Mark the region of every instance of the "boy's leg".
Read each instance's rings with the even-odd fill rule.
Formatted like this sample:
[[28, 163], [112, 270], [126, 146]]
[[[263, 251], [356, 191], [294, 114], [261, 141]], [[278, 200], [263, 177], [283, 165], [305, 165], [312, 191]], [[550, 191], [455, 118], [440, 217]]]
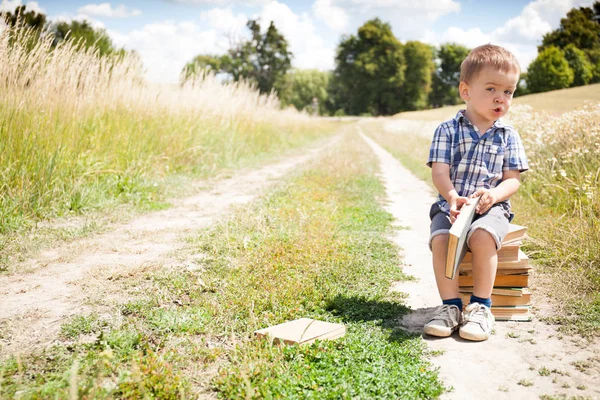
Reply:
[[491, 295], [496, 274], [498, 261], [497, 252], [501, 246], [501, 242], [508, 232], [508, 211], [502, 206], [495, 206], [473, 223], [467, 240], [468, 245], [472, 253], [474, 287], [470, 302], [465, 311], [465, 321], [460, 330], [460, 336], [466, 339], [479, 341], [488, 339], [494, 322], [494, 318], [490, 310], [491, 304]]
[[458, 277], [451, 281], [445, 277], [445, 263], [447, 251], [448, 234], [451, 224], [448, 216], [432, 207], [431, 220], [432, 218], [430, 244], [432, 253], [434, 272], [438, 288], [443, 304], [437, 308], [429, 321], [424, 327], [424, 332], [427, 334], [440, 337], [446, 337], [451, 335], [453, 331], [459, 327], [462, 321], [462, 302], [459, 296], [458, 285]]
[[445, 273], [445, 267], [447, 254], [448, 238], [448, 234], [439, 234], [433, 238], [431, 242], [432, 252], [432, 258], [434, 271], [436, 282], [441, 299], [444, 300], [459, 298], [458, 273], [453, 280], [446, 278]]
[[489, 299], [491, 295], [496, 274], [497, 266], [497, 249], [495, 240], [489, 232], [483, 229], [476, 229], [472, 234], [468, 243], [472, 253], [473, 277], [473, 295], [483, 299]]

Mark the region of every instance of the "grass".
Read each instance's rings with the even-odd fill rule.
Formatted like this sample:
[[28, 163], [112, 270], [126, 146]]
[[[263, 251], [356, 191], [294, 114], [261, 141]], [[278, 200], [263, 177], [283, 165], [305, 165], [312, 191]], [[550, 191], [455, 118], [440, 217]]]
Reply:
[[426, 164], [429, 153], [429, 147], [431, 143], [431, 139], [414, 133], [404, 131], [392, 134], [386, 132], [383, 128], [384, 122], [377, 121], [367, 124], [362, 124], [361, 127], [365, 134], [369, 136], [388, 151], [416, 176], [426, 182], [433, 187], [433, 183], [431, 177], [431, 170]]
[[[523, 139], [532, 170], [523, 175], [523, 183], [518, 193], [511, 200], [516, 217], [515, 223], [528, 226], [529, 239], [524, 247], [530, 258], [535, 260], [537, 271], [546, 277], [547, 293], [552, 296], [555, 309], [554, 317], [548, 320], [566, 333], [575, 332], [587, 337], [600, 335], [600, 230], [598, 224], [600, 216], [600, 132], [598, 128], [600, 121], [600, 110], [597, 105], [589, 105], [581, 109], [565, 113], [559, 117], [533, 112], [530, 107], [514, 107], [511, 111], [511, 119]], [[374, 124], [363, 129], [379, 142], [417, 176], [431, 183], [430, 171], [424, 164], [427, 159], [430, 141], [408, 132], [387, 133], [379, 126]]]
[[[118, 313], [110, 319], [94, 315], [77, 317], [63, 326], [63, 335], [54, 347], [18, 358], [12, 357], [0, 364], [0, 397], [14, 397], [17, 392], [24, 398], [66, 397], [71, 393], [90, 398], [190, 398], [210, 390], [224, 398], [435, 398], [445, 390], [437, 379], [437, 373], [425, 359], [426, 349], [420, 337], [406, 334], [398, 326], [398, 319], [407, 311], [400, 294], [389, 293], [390, 282], [403, 279], [397, 248], [386, 237], [392, 230], [392, 219], [379, 202], [386, 193], [376, 175], [378, 162], [355, 134], [345, 137], [341, 144], [257, 203], [244, 207], [210, 230], [191, 237], [186, 252], [198, 255], [202, 268], [191, 271], [184, 267], [165, 270], [159, 266], [143, 270], [135, 285], [117, 280], [113, 283], [127, 288], [130, 301], [117, 305]], [[347, 332], [345, 338], [302, 346], [275, 346], [254, 338], [252, 331], [299, 317], [309, 317], [346, 324]], [[82, 342], [83, 335], [94, 339]]]
[[[3, 56], [0, 77], [0, 180], [0, 270], [18, 261], [17, 257], [22, 254], [24, 238], [42, 222], [53, 219], [111, 211], [119, 212], [119, 206], [125, 204], [144, 212], [168, 207], [168, 195], [176, 191], [181, 195], [192, 180], [203, 179], [244, 167], [254, 166], [282, 153], [333, 133], [340, 124], [281, 109], [275, 97], [261, 95], [252, 87], [244, 83], [221, 84], [215, 76], [203, 76], [183, 86], [151, 84], [142, 79], [142, 68], [134, 54], [123, 57], [100, 57], [92, 50], [78, 51], [69, 40], [53, 51], [49, 51], [50, 35], [29, 51], [31, 33], [21, 29], [5, 29], [0, 34], [0, 52]], [[10, 36], [16, 40], [4, 40]]]

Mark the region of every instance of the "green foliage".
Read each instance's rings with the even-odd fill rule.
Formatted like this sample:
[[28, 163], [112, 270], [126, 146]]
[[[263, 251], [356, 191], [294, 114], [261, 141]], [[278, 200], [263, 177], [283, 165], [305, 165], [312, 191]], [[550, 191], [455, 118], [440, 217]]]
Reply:
[[330, 89], [337, 105], [348, 114], [359, 115], [367, 112], [373, 115], [387, 115], [396, 113], [402, 110], [402, 91], [405, 78], [404, 74], [406, 68], [403, 47], [399, 40], [394, 36], [390, 25], [377, 18], [367, 22], [359, 28], [357, 35], [344, 36], [338, 46], [335, 59], [336, 65]]
[[3, 13], [4, 19], [8, 26], [13, 27], [17, 26], [19, 24], [25, 27], [40, 31], [46, 27], [47, 18], [44, 14], [35, 12], [34, 10], [26, 11], [26, 5], [17, 6], [14, 13], [9, 12]]
[[595, 49], [591, 50], [586, 50], [585, 52], [590, 62], [592, 71], [592, 79], [590, 83], [596, 83], [600, 82], [600, 49]]
[[530, 65], [527, 72], [527, 86], [531, 93], [545, 92], [546, 91], [567, 88], [574, 82], [574, 73], [565, 57], [564, 51], [554, 46], [550, 46], [541, 51], [536, 58]]
[[262, 34], [260, 25], [257, 20], [249, 20], [247, 26], [251, 32], [251, 38], [228, 50], [227, 54], [220, 56], [200, 55], [185, 66], [182, 72], [183, 80], [188, 79], [201, 70], [210, 69], [229, 75], [235, 82], [242, 79], [254, 82], [261, 93], [268, 93], [281, 87], [286, 73], [291, 67], [292, 54], [288, 49], [287, 39], [277, 30], [272, 20], [266, 32]]
[[70, 38], [81, 47], [86, 48], [95, 47], [100, 55], [103, 56], [115, 53], [123, 53], [124, 49], [116, 49], [110, 38], [106, 33], [104, 29], [95, 29], [85, 20], [81, 22], [74, 20], [69, 23], [65, 22], [60, 22], [52, 25], [52, 29], [54, 33], [55, 37], [53, 45], [56, 46], [62, 41]]
[[435, 66], [433, 58], [434, 54], [434, 49], [429, 45], [416, 41], [408, 41], [404, 47], [404, 55], [406, 63], [405, 81], [404, 85], [403, 96], [404, 110], [419, 110], [428, 108], [429, 102], [429, 98], [432, 88], [432, 76], [435, 70]]
[[197, 76], [209, 72], [218, 73], [221, 68], [221, 57], [214, 55], [198, 55], [190, 62], [185, 65], [182, 72], [183, 75], [182, 78], [184, 81], [192, 77]]
[[440, 46], [437, 55], [437, 66], [432, 79], [432, 90], [430, 94], [430, 104], [434, 107], [439, 107], [445, 105], [452, 105], [459, 104], [461, 100], [458, 93], [458, 88], [460, 81], [460, 65], [471, 50], [459, 44], [449, 43]]
[[569, 66], [574, 71], [574, 79], [571, 86], [581, 86], [590, 83], [593, 77], [593, 67], [585, 53], [573, 44], [569, 44], [564, 48], [565, 58], [567, 59]]
[[521, 72], [517, 87], [514, 93], [514, 97], [522, 96], [525, 95], [530, 94], [530, 91], [527, 85], [527, 72]]
[[328, 100], [328, 94], [327, 90], [329, 83], [331, 73], [317, 70], [292, 70], [286, 74], [282, 85], [279, 91], [279, 96], [283, 106], [292, 105], [299, 110], [304, 110], [310, 113], [314, 113], [313, 106], [313, 98], [316, 98], [318, 107], [317, 112], [322, 115], [326, 113], [326, 104]]
[[584, 7], [571, 9], [567, 14], [566, 18], [561, 19], [561, 23], [559, 28], [545, 35], [539, 50], [540, 51], [548, 47], [554, 46], [563, 49], [570, 44], [572, 44], [579, 49], [600, 49], [600, 23], [598, 19], [600, 15], [598, 11], [600, 8], [597, 1], [592, 8]]
[[591, 7], [572, 8], [561, 21], [560, 27], [544, 36], [542, 44], [538, 47], [539, 53], [550, 47], [556, 47], [564, 51], [570, 67], [574, 73], [573, 86], [577, 86], [600, 82], [600, 1], [596, 1]]

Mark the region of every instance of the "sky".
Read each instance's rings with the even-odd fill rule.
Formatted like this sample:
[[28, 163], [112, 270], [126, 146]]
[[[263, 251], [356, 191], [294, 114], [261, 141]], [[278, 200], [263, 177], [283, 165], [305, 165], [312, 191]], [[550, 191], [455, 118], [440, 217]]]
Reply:
[[516, 55], [523, 69], [534, 59], [544, 34], [558, 27], [561, 20], [572, 7], [590, 6], [594, 0], [340, 0], [128, 0], [110, 2], [95, 2], [88, 0], [0, 0], [0, 11], [13, 11], [16, 6], [26, 4], [27, 8], [42, 12], [52, 21], [88, 20], [94, 27], [105, 29], [115, 45], [137, 51], [143, 60], [148, 79], [155, 82], [176, 82], [184, 65], [199, 54], [224, 54], [232, 43], [250, 35], [246, 25], [247, 19], [259, 19], [263, 28], [267, 28], [271, 20], [285, 37], [293, 54], [292, 67], [333, 70], [335, 50], [342, 36], [356, 34], [358, 27], [371, 18], [377, 17], [390, 24], [395, 35], [402, 42], [417, 40], [434, 45], [450, 42], [459, 43], [470, 48], [487, 43], [502, 45]]

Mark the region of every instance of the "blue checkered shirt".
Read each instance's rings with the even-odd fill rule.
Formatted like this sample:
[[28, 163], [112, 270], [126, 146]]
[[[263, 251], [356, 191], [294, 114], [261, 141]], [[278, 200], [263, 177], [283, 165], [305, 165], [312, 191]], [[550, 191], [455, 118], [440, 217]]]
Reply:
[[[506, 125], [498, 120], [481, 136], [470, 121], [464, 115], [464, 109], [457, 113], [456, 117], [439, 125], [435, 132], [430, 149], [427, 165], [431, 167], [434, 162], [450, 164], [450, 179], [459, 195], [467, 197], [481, 188], [491, 189], [497, 187], [502, 181], [503, 171], [516, 170], [523, 172], [528, 170], [528, 163], [522, 142], [518, 133], [512, 126]], [[439, 193], [437, 201], [442, 211], [449, 214], [449, 205], [443, 196]], [[507, 199], [504, 203], [510, 208], [510, 204]]]

